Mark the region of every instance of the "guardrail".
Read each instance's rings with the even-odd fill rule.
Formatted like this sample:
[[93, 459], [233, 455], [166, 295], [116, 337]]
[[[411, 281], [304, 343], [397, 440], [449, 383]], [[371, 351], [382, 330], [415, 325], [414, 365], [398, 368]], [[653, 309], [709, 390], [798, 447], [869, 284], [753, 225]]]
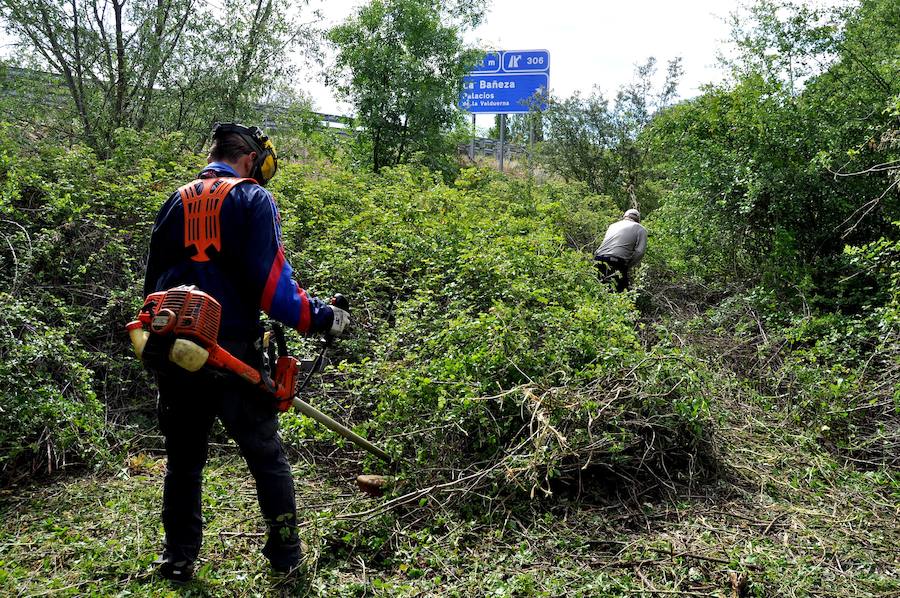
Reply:
[[[499, 140], [477, 136], [474, 140], [458, 145], [458, 154], [467, 156], [473, 160], [477, 157], [492, 157], [499, 160]], [[312, 112], [318, 119], [320, 126], [340, 135], [350, 135], [359, 130], [352, 117], [326, 113]], [[277, 131], [279, 118], [288, 112], [289, 108], [270, 104], [258, 104], [253, 107], [262, 118], [262, 127], [269, 131]], [[42, 71], [9, 66], [0, 70], [8, 82], [30, 79], [35, 80], [53, 81], [54, 75]], [[528, 156], [528, 150], [526, 146], [519, 144], [505, 143], [504, 156], [510, 159], [520, 159]], [[61, 81], [56, 81], [59, 87], [53, 98], [45, 97], [43, 102], [60, 103], [65, 101], [63, 87]], [[11, 96], [21, 95], [19, 91], [9, 88], [1, 90], [0, 95]]]
[[[496, 139], [477, 136], [474, 140], [474, 155], [473, 153], [473, 141], [457, 145], [458, 155], [465, 155], [473, 160], [477, 157], [490, 157], [499, 160], [500, 141]], [[354, 119], [351, 117], [326, 113], [312, 112], [317, 116], [322, 127], [331, 129], [333, 133], [347, 135], [362, 129], [354, 126]], [[283, 107], [260, 105], [256, 107], [265, 115], [263, 125], [266, 130], [278, 131], [277, 115], [284, 110]], [[505, 159], [523, 159], [528, 157], [528, 147], [522, 144], [506, 143], [504, 153]]]
[[[277, 130], [280, 116], [287, 112], [289, 108], [271, 105], [257, 104], [254, 108], [263, 119], [262, 126], [267, 130]], [[329, 128], [335, 125], [339, 125], [333, 128], [351, 128], [355, 125], [353, 117], [315, 112], [310, 113], [316, 116], [321, 126]]]
[[[492, 157], [499, 160], [500, 141], [492, 138], [476, 137], [473, 141], [458, 145], [458, 153], [461, 155], [466, 155], [473, 160], [477, 157]], [[528, 150], [526, 146], [519, 144], [504, 143], [504, 158], [517, 159], [528, 157]], [[474, 146], [474, 155], [473, 152], [473, 144]]]

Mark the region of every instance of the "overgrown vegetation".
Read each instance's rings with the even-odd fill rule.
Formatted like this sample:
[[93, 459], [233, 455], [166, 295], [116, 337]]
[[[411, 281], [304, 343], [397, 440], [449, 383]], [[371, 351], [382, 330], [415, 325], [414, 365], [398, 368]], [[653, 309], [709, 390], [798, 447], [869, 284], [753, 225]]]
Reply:
[[[339, 291], [351, 298], [354, 327], [333, 351], [331, 366], [306, 397], [384, 446], [397, 460], [394, 485], [384, 499], [350, 498], [345, 489], [357, 470], [388, 471], [299, 415], [283, 415], [283, 436], [296, 459], [303, 529], [318, 594], [611, 596], [658, 593], [719, 596], [820, 595], [836, 588], [847, 597], [897, 594], [900, 413], [900, 8], [885, 0], [825, 11], [762, 0], [736, 23], [730, 77], [689, 100], [673, 103], [678, 61], [661, 93], [651, 92], [649, 62], [611, 107], [598, 97], [557, 101], [541, 119], [538, 175], [461, 167], [446, 154], [453, 117], [445, 92], [416, 61], [422, 52], [392, 52], [390, 43], [359, 46], [354, 32], [407, 35], [412, 46], [436, 33], [446, 60], [464, 51], [449, 19], [477, 19], [484, 7], [456, 5], [445, 15], [434, 2], [373, 2], [335, 32], [360, 103], [373, 102], [366, 131], [347, 138], [323, 134], [300, 110], [275, 140], [286, 159], [272, 186], [281, 210], [287, 251], [303, 285], [322, 297]], [[153, 388], [131, 354], [122, 327], [139, 305], [147, 233], [157, 206], [204, 161], [183, 142], [192, 129], [164, 136], [117, 127], [100, 150], [88, 138], [69, 144], [32, 121], [27, 127], [0, 126], [0, 480], [14, 488], [1, 494], [0, 591], [12, 593], [159, 593], [169, 588], [147, 572], [159, 539], [155, 519], [163, 452], [155, 430]], [[207, 475], [207, 560], [190, 592], [210, 594], [271, 591], [256, 550], [263, 536], [248, 487], [225, 442]], [[644, 210], [651, 245], [634, 292], [617, 295], [597, 281], [590, 257], [607, 225], [633, 204]], [[418, 73], [402, 100], [447, 109], [443, 123], [418, 139], [413, 111], [379, 102], [384, 90], [368, 83], [389, 53], [392, 73]], [[426, 12], [430, 29], [422, 32], [403, 19]], [[311, 351], [310, 341], [291, 340], [297, 355]]]
[[[662, 347], [642, 350], [634, 325], [635, 313], [628, 297], [611, 294], [596, 279], [590, 261], [566, 243], [568, 215], [584, 201], [576, 189], [563, 185], [533, 186], [481, 170], [464, 170], [452, 187], [427, 170], [398, 168], [376, 176], [315, 163], [285, 166], [274, 186], [284, 213], [284, 234], [304, 279], [323, 294], [339, 290], [354, 298], [355, 334], [341, 343], [343, 363], [333, 385], [366, 421], [363, 429], [374, 438], [400, 432], [388, 449], [407, 462], [406, 471], [429, 466], [437, 479], [480, 463], [508, 476], [514, 470], [524, 491], [549, 490], [549, 480], [589, 464], [621, 467], [623, 476], [661, 475], [668, 465], [690, 463], [689, 475], [699, 470], [708, 434], [703, 369]], [[144, 160], [131, 166], [132, 184], [118, 185], [125, 163], [98, 162], [91, 173], [78, 168], [80, 160], [94, 160], [88, 150], [44, 156], [48, 172], [35, 173], [36, 188], [11, 190], [6, 197], [7, 214], [35, 218], [14, 223], [20, 236], [10, 236], [9, 279], [17, 292], [7, 297], [8, 346], [4, 361], [55, 371], [52, 348], [64, 345], [84, 371], [75, 387], [64, 373], [42, 382], [55, 402], [41, 402], [41, 414], [63, 401], [82, 416], [65, 422], [83, 434], [64, 435], [39, 417], [17, 418], [19, 406], [30, 406], [30, 376], [8, 378], [11, 421], [3, 445], [9, 447], [8, 472], [31, 459], [30, 469], [50, 468], [85, 458], [101, 435], [114, 444], [123, 440], [117, 427], [102, 429], [103, 422], [126, 425], [133, 410], [150, 412], [152, 397], [119, 329], [137, 306], [146, 227], [176, 176], [185, 176], [185, 164], [160, 162], [144, 149]], [[17, 173], [35, 163], [13, 138], [6, 180], [21, 181]], [[308, 434], [308, 424], [287, 418], [288, 434]], [[56, 343], [34, 355], [45, 337]], [[173, 151], [165, 142], [159, 142], [157, 152]], [[20, 289], [35, 289], [25, 303]], [[105, 418], [95, 397], [105, 400]]]
[[77, 464], [95, 465], [125, 440], [119, 416], [150, 400], [150, 388], [145, 374], [129, 355], [120, 328], [140, 304], [141, 272], [149, 228], [157, 208], [177, 182], [199, 163], [197, 156], [181, 154], [179, 135], [160, 138], [121, 130], [114, 154], [107, 160], [98, 160], [93, 150], [79, 145], [68, 149], [52, 142], [36, 143], [11, 125], [0, 128], [0, 225], [5, 242], [0, 261], [0, 330], [2, 406], [0, 413], [0, 470], [5, 478]]
[[[376, 438], [391, 430], [400, 435], [387, 446], [398, 457], [442, 473], [469, 469], [472, 463], [500, 463], [529, 493], [566, 469], [617, 463], [630, 472], [655, 464], [654, 460], [691, 461], [703, 451], [707, 408], [702, 391], [703, 369], [661, 347], [643, 351], [634, 326], [635, 313], [628, 297], [612, 294], [598, 282], [590, 260], [565, 244], [567, 215], [582, 204], [582, 194], [566, 185], [530, 186], [525, 182], [474, 169], [463, 171], [452, 187], [426, 171], [397, 168], [378, 177], [340, 174], [314, 179], [291, 169], [278, 183], [282, 204], [290, 214], [322, 214], [321, 218], [288, 219], [284, 233], [301, 249], [294, 258], [317, 288], [340, 289], [358, 300], [355, 336], [343, 345], [349, 359], [342, 367], [342, 402], [372, 415], [365, 428]], [[616, 213], [607, 203], [605, 213]]]
[[657, 69], [655, 57], [636, 68], [634, 81], [620, 88], [612, 104], [595, 88], [587, 98], [576, 92], [572, 97], [551, 102], [542, 122], [549, 129], [549, 135], [540, 152], [541, 161], [553, 172], [568, 180], [582, 181], [593, 192], [614, 197], [621, 209], [638, 208], [647, 213], [658, 207], [660, 189], [655, 182], [662, 176], [658, 166], [660, 159], [644, 132], [655, 116], [671, 105], [675, 99], [682, 70], [680, 58], [675, 58], [668, 63], [664, 81], [658, 88], [654, 83]]
[[898, 331], [896, 317], [897, 279], [893, 271], [900, 207], [896, 133], [900, 128], [896, 103], [900, 93], [900, 50], [894, 33], [900, 29], [900, 12], [893, 2], [866, 1], [858, 8], [818, 11], [782, 3], [760, 2], [734, 30], [738, 56], [731, 65], [734, 80], [709, 88], [703, 95], [664, 112], [653, 122], [649, 135], [669, 164], [671, 189], [651, 224], [663, 250], [654, 257], [677, 277], [690, 278], [726, 292], [728, 300], [713, 308], [714, 320], [765, 360], [737, 364], [762, 393], [788, 409], [794, 418], [821, 433], [823, 441], [868, 465], [895, 463], [900, 441], [897, 384]]

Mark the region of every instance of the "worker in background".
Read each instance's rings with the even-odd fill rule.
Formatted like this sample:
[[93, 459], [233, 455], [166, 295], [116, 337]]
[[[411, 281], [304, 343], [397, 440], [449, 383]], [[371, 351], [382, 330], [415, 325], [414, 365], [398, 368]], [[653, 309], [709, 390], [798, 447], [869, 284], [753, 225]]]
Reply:
[[616, 290], [620, 292], [627, 290], [630, 285], [629, 271], [638, 265], [645, 253], [647, 242], [647, 230], [640, 224], [641, 216], [637, 209], [628, 209], [621, 220], [609, 226], [605, 234], [603, 242], [594, 253], [599, 276], [604, 281], [610, 281], [615, 280]]
[[[194, 285], [217, 300], [222, 308], [218, 343], [240, 360], [259, 368], [262, 364], [260, 310], [304, 334], [327, 333], [338, 337], [350, 319], [346, 312], [310, 295], [296, 283], [282, 246], [280, 216], [272, 195], [263, 187], [274, 175], [278, 165], [274, 146], [259, 128], [232, 123], [216, 124], [206, 166], [196, 180], [174, 192], [160, 209], [152, 231], [144, 288], [144, 295], [185, 284]], [[162, 515], [165, 539], [158, 573], [174, 581], [189, 581], [200, 550], [203, 522], [201, 512], [201, 476], [207, 457], [208, 435], [216, 417], [238, 446], [255, 480], [259, 504], [269, 530], [263, 552], [276, 572], [291, 573], [301, 560], [292, 474], [278, 432], [277, 408], [274, 401], [259, 390], [232, 377], [165, 367], [155, 370], [159, 393], [158, 416], [168, 458], [164, 484]]]

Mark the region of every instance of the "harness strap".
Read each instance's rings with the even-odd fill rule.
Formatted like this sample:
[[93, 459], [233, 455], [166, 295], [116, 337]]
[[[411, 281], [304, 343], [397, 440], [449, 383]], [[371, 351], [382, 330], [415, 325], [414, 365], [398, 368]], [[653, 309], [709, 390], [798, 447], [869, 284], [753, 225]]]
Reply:
[[223, 204], [230, 191], [237, 185], [245, 181], [252, 181], [252, 179], [231, 177], [198, 179], [178, 189], [184, 209], [184, 247], [191, 253], [190, 259], [197, 262], [207, 262], [217, 253], [221, 251], [221, 236], [220, 213]]

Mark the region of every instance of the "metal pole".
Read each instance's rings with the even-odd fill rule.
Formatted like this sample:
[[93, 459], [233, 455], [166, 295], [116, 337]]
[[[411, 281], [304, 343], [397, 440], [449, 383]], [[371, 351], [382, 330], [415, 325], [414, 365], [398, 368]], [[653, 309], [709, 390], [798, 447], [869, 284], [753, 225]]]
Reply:
[[533, 121], [533, 114], [529, 112], [528, 116], [529, 124], [529, 138], [528, 161], [529, 177], [533, 176], [532, 175], [532, 165], [533, 143], [533, 128], [534, 130]]
[[390, 463], [391, 459], [388, 454], [367, 440], [358, 435], [348, 428], [313, 407], [301, 399], [294, 397], [293, 402], [294, 408], [305, 415], [314, 419], [329, 429], [335, 432], [388, 463]]
[[471, 154], [471, 158], [474, 163], [475, 159], [475, 148], [476, 126], [476, 116], [474, 112], [472, 115], [472, 131], [471, 148], [470, 152]]
[[504, 165], [504, 152], [505, 138], [506, 116], [505, 114], [500, 114], [500, 130], [499, 141], [500, 145], [499, 152], [499, 171], [503, 173]]

